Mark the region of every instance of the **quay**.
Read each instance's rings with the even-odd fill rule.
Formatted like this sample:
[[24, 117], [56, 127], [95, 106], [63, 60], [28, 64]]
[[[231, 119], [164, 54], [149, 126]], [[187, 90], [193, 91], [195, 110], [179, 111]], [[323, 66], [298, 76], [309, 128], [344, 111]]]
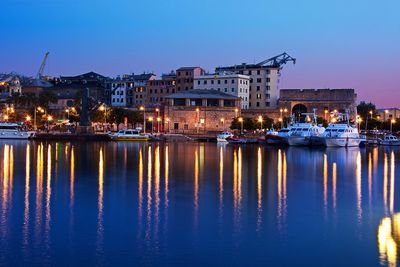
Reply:
[[110, 137], [106, 134], [81, 134], [59, 133], [36, 133], [34, 137], [31, 139], [35, 140], [39, 140], [60, 141], [82, 141], [86, 142], [91, 141], [111, 141]]

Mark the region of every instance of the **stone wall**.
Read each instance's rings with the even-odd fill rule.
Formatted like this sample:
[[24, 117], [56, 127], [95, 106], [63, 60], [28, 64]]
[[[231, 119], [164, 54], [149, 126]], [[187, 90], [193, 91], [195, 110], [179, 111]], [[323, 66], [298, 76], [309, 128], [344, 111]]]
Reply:
[[[199, 133], [218, 132], [229, 129], [231, 122], [236, 116], [235, 107], [197, 107], [193, 106], [187, 107], [166, 106], [164, 112], [164, 116], [170, 120], [169, 125], [169, 132], [173, 133], [196, 134], [197, 132], [197, 127]], [[196, 108], [199, 108], [199, 112], [196, 111]], [[179, 129], [174, 129], [176, 125]], [[199, 124], [198, 122], [204, 122]], [[237, 114], [240, 115], [240, 112]], [[220, 120], [223, 119], [223, 122]], [[165, 130], [168, 132], [168, 129]]]

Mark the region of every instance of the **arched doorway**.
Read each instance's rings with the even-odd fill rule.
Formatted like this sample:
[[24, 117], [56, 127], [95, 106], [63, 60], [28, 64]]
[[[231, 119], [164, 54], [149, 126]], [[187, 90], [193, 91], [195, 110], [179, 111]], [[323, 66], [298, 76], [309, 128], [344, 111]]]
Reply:
[[301, 114], [303, 113], [307, 113], [307, 107], [305, 105], [301, 104], [295, 104], [297, 105], [293, 106], [292, 110], [292, 114], [295, 116], [296, 120], [300, 120], [301, 118], [306, 117]]

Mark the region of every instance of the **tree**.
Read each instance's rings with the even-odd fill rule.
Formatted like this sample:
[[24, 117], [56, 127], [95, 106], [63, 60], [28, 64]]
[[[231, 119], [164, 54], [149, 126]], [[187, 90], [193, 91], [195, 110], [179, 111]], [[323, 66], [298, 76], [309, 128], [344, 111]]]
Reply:
[[42, 92], [39, 96], [39, 102], [38, 100], [39, 105], [44, 106], [42, 107], [48, 108], [50, 102], [51, 103], [55, 103], [57, 102], [57, 98], [54, 94], [53, 92], [49, 91], [45, 90], [47, 91]]

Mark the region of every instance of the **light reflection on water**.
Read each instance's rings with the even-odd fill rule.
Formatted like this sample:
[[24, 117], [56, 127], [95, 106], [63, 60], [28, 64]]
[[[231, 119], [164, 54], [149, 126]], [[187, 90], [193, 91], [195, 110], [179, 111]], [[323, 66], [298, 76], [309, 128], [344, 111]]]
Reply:
[[[397, 148], [344, 149], [273, 148], [262, 146], [218, 146], [214, 144], [110, 143], [77, 144], [63, 143], [42, 143], [9, 141], [0, 143], [1, 184], [0, 237], [0, 265], [20, 265], [28, 262], [37, 265], [77, 264], [100, 265], [135, 263], [148, 266], [169, 264], [202, 265], [235, 265], [252, 264], [293, 265], [299, 263], [287, 256], [300, 257], [297, 261], [317, 266], [363, 264], [396, 266], [398, 245], [400, 240], [400, 216], [397, 212], [398, 190], [396, 160], [400, 152]], [[330, 250], [324, 250], [320, 242], [329, 242]], [[345, 251], [351, 251], [353, 255], [349, 258]], [[214, 260], [209, 264], [210, 257]]]

